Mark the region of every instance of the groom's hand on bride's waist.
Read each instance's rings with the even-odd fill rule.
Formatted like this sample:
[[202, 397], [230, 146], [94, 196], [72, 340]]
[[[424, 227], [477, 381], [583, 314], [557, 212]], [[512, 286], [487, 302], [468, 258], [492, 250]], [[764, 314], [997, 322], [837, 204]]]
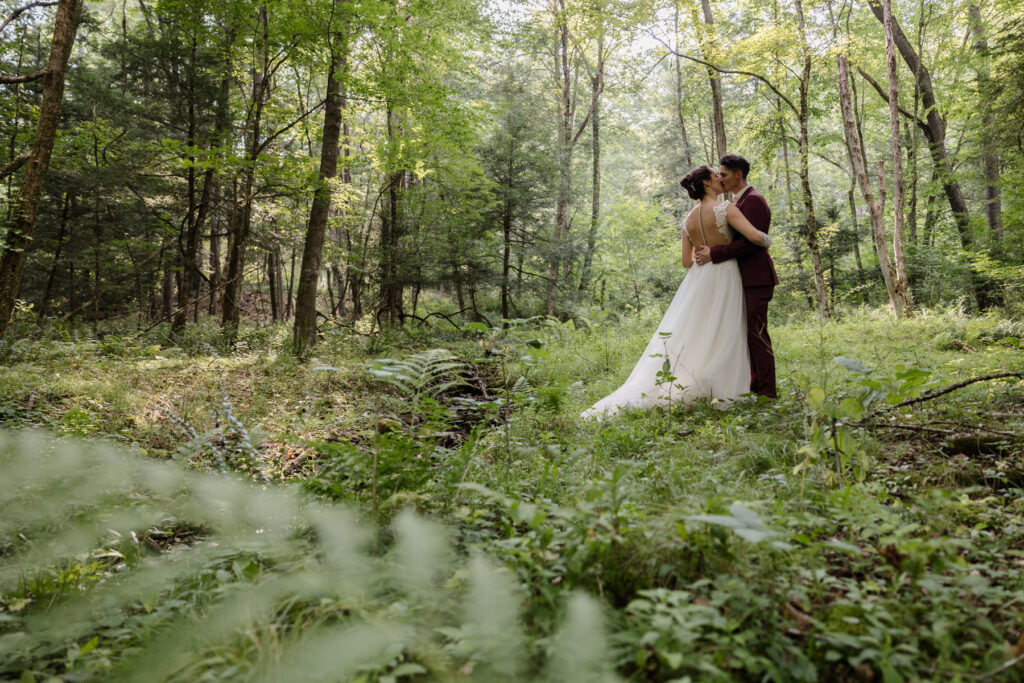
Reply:
[[705, 245], [695, 250], [694, 259], [699, 265], [704, 265], [711, 262], [711, 254], [710, 247]]

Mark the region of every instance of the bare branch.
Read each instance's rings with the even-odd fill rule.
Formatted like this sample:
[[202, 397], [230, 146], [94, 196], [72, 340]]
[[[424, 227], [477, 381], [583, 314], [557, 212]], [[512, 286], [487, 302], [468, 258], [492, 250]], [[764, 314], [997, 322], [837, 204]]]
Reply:
[[58, 2], [47, 2], [40, 1], [36, 2], [32, 2], [22, 7], [15, 9], [11, 13], [0, 26], [0, 33], [12, 22], [25, 12], [31, 9], [39, 7], [48, 7], [56, 5]]
[[679, 52], [670, 46], [652, 32], [648, 31], [649, 35], [657, 41], [663, 46], [672, 54], [703, 65], [714, 70], [719, 73], [749, 76], [762, 82], [790, 107], [795, 114], [799, 114], [799, 110], [797, 106], [770, 81], [767, 77], [753, 72], [742, 70], [727, 69], [693, 56]]
[[0, 170], [0, 179], [5, 178], [15, 172], [31, 158], [31, 152], [24, 152], [10, 162]]
[[[857, 71], [876, 91], [883, 100], [888, 104], [889, 98], [888, 94], [876, 80], [862, 68], [858, 66]], [[929, 125], [924, 121], [899, 105], [897, 107], [901, 114], [916, 124], [920, 128], [927, 130]]]
[[882, 408], [871, 415], [861, 420], [863, 422], [880, 413], [931, 400], [956, 390], [978, 382], [1007, 378], [1011, 378], [1024, 379], [1024, 372], [1005, 372], [976, 377], [949, 386], [939, 390], [928, 392], [916, 398], [907, 400], [895, 405]]
[[23, 76], [4, 76], [0, 77], [0, 84], [18, 84], [30, 82], [42, 79], [47, 75], [48, 69], [44, 68], [32, 74]]
[[322, 107], [327, 100], [323, 100], [302, 114], [296, 119], [279, 130], [273, 131], [267, 135], [263, 142], [259, 144], [257, 154], [261, 153], [268, 147], [271, 142], [284, 133], [292, 128]]

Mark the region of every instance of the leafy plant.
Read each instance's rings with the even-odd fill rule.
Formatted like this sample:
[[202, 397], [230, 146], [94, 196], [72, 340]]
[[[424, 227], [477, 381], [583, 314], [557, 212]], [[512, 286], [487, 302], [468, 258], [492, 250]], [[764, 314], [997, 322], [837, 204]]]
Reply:
[[[527, 666], [512, 644], [525, 641], [519, 615], [521, 595], [513, 580], [483, 558], [456, 558], [443, 530], [406, 512], [394, 519], [386, 553], [370, 554], [371, 531], [346, 509], [307, 501], [288, 489], [260, 489], [228, 476], [184, 471], [172, 463], [157, 463], [98, 444], [84, 445], [25, 432], [18, 435], [0, 434], [0, 463], [9, 475], [0, 489], [2, 554], [0, 558], [0, 677], [124, 680], [189, 679], [199, 675], [251, 680], [391, 680], [461, 671], [481, 680], [552, 680], [583, 667], [613, 681], [600, 627], [600, 608], [583, 595], [571, 599], [563, 624], [540, 666]], [[165, 543], [168, 531], [187, 522], [194, 531], [182, 542]]]

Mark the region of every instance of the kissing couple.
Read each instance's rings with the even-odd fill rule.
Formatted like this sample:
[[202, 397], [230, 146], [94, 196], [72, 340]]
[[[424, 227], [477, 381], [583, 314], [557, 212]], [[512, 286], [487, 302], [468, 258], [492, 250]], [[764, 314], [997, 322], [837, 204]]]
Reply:
[[[684, 220], [681, 232], [682, 264], [688, 271], [646, 348], [623, 385], [582, 413], [584, 419], [601, 419], [625, 408], [648, 409], [676, 404], [691, 405], [699, 398], [720, 399], [716, 407], [726, 407], [743, 394], [753, 393], [771, 398], [776, 396], [775, 360], [767, 327], [767, 309], [778, 281], [773, 263], [768, 253], [771, 212], [765, 199], [747, 182], [751, 164], [740, 155], [728, 154], [720, 159], [718, 171], [704, 165], [690, 170], [679, 183], [696, 203]], [[720, 194], [733, 193], [734, 202], [719, 201]]]

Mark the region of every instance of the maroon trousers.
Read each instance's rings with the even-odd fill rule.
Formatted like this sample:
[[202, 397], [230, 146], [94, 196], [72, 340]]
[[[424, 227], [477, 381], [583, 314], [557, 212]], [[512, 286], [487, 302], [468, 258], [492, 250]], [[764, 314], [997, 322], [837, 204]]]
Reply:
[[774, 355], [767, 327], [767, 307], [773, 296], [774, 285], [745, 287], [744, 292], [746, 305], [747, 337], [751, 371], [751, 391], [759, 395], [775, 398], [777, 394]]

